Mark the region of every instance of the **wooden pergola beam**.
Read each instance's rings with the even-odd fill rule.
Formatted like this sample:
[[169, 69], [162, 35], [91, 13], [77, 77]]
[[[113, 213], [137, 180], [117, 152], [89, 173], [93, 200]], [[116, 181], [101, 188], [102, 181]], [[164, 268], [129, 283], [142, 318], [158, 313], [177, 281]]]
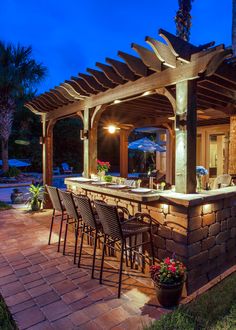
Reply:
[[144, 64], [152, 70], [158, 72], [162, 71], [162, 61], [159, 60], [153, 52], [146, 48], [137, 44], [133, 43], [132, 43], [131, 47], [138, 53], [142, 60]]
[[138, 78], [137, 77], [130, 69], [125, 63], [113, 59], [107, 58], [106, 57], [106, 62], [111, 65], [117, 74], [123, 79], [127, 81], [134, 81]]
[[165, 65], [172, 68], [176, 68], [176, 56], [173, 54], [168, 46], [160, 42], [155, 39], [148, 36], [145, 39], [145, 40], [152, 48], [154, 52], [160, 61]]
[[87, 67], [87, 72], [88, 72], [92, 75], [93, 75], [97, 82], [103, 86], [103, 87], [107, 89], [108, 88], [113, 88], [118, 85], [116, 84], [115, 84], [109, 79], [106, 76], [103, 72], [94, 69], [88, 68]]
[[144, 64], [140, 58], [134, 56], [121, 51], [118, 51], [118, 56], [122, 58], [127, 64], [130, 70], [133, 71], [134, 74], [141, 77], [144, 77], [148, 75], [148, 69], [146, 65]]
[[96, 92], [102, 92], [107, 90], [107, 88], [106, 88], [99, 82], [98, 81], [98, 80], [94, 78], [96, 77], [87, 74], [81, 73], [79, 73], [79, 75], [92, 89]]
[[98, 62], [96, 62], [96, 66], [101, 69], [109, 80], [110, 80], [115, 84], [124, 84], [125, 82], [115, 71], [111, 66]]
[[[91, 86], [88, 82], [88, 80], [85, 80], [85, 78], [81, 76], [81, 78], [73, 77], [71, 77], [71, 80], [75, 82], [84, 92], [90, 95], [96, 94], [97, 93], [97, 89], [90, 87], [94, 85], [91, 82]], [[84, 79], [81, 79], [82, 78]]]

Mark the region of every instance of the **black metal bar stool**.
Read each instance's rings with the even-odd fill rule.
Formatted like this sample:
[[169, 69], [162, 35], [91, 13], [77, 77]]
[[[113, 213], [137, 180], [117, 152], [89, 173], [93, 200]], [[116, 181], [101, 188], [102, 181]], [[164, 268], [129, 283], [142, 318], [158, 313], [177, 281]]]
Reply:
[[53, 212], [51, 222], [49, 236], [48, 244], [50, 245], [51, 241], [51, 237], [53, 228], [54, 221], [56, 217], [60, 217], [60, 226], [58, 243], [58, 247], [57, 251], [59, 252], [60, 251], [61, 237], [63, 225], [63, 223], [66, 219], [66, 213], [65, 208], [62, 202], [57, 188], [55, 187], [46, 185], [46, 189], [52, 203], [53, 208]]
[[[110, 205], [100, 201], [95, 201], [95, 206], [105, 234], [104, 239], [102, 253], [102, 257], [100, 273], [100, 283], [102, 283], [103, 270], [105, 253], [105, 247], [115, 243], [120, 242], [121, 246], [120, 250], [121, 252], [119, 272], [118, 294], [118, 298], [120, 298], [122, 278], [123, 257], [125, 252], [129, 249], [130, 254], [134, 251], [138, 254], [144, 256], [141, 252], [135, 250], [135, 248], [139, 247], [148, 243], [150, 243], [152, 264], [155, 262], [154, 249], [152, 237], [152, 224], [153, 220], [149, 214], [139, 213], [134, 217], [122, 223], [119, 217], [118, 209], [116, 206]], [[144, 233], [148, 233], [150, 237], [150, 241], [138, 243], [134, 246], [127, 247], [126, 242], [126, 238], [131, 238]], [[144, 222], [144, 218], [148, 219], [149, 223]]]
[[83, 195], [78, 195], [80, 196], [74, 196], [74, 198], [76, 205], [77, 205], [83, 221], [83, 224], [81, 233], [81, 237], [79, 253], [78, 262], [78, 267], [80, 267], [80, 263], [82, 254], [83, 243], [84, 237], [85, 234], [92, 238], [93, 236], [94, 240], [93, 255], [92, 267], [92, 271], [91, 278], [94, 278], [94, 270], [95, 266], [96, 254], [97, 243], [99, 236], [102, 236], [102, 226], [100, 221], [95, 213], [90, 200], [87, 196]]
[[82, 219], [74, 200], [73, 193], [60, 190], [59, 189], [59, 194], [67, 213], [66, 225], [65, 232], [64, 241], [63, 254], [65, 255], [68, 228], [69, 224], [74, 224], [75, 234], [74, 258], [74, 263], [76, 263], [77, 247], [78, 241], [79, 229], [81, 226]]

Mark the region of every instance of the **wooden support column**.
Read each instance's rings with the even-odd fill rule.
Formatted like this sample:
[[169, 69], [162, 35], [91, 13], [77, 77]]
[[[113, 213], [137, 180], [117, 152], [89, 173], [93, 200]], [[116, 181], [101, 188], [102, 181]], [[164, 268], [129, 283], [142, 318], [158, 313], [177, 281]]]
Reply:
[[120, 131], [120, 176], [123, 177], [127, 178], [128, 176], [128, 137], [130, 132], [131, 131], [123, 128], [121, 128]]
[[174, 184], [175, 182], [175, 131], [170, 128], [169, 127], [166, 131], [167, 138], [166, 139], [166, 181], [171, 184]]
[[229, 146], [229, 162], [228, 173], [232, 175], [235, 175], [236, 173], [236, 115], [234, 115], [230, 117], [230, 127]]
[[185, 80], [187, 81], [180, 82], [176, 84], [176, 149], [175, 153], [176, 163], [175, 178], [176, 192], [183, 193], [196, 193], [196, 127], [197, 123], [196, 110], [196, 81], [192, 80], [191, 81]]
[[97, 141], [98, 135], [97, 137], [98, 129], [97, 125], [94, 126], [94, 127], [90, 129], [89, 136], [89, 169], [90, 167], [89, 173], [91, 176], [91, 173], [96, 174], [97, 172]]
[[84, 111], [84, 129], [83, 152], [83, 169], [84, 175], [85, 177], [89, 177], [89, 127], [90, 120], [89, 122], [89, 108], [85, 108]]
[[54, 125], [49, 122], [46, 122], [45, 117], [43, 117], [43, 123], [42, 121], [43, 127], [43, 136], [42, 143], [43, 141], [42, 151], [42, 155], [43, 175], [43, 184], [51, 185], [52, 183], [53, 169], [53, 127]]

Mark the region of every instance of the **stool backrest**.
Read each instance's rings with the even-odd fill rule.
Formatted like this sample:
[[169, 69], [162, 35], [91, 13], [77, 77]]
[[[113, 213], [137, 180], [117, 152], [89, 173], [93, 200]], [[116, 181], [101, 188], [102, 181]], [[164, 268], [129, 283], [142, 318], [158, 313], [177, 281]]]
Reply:
[[94, 214], [90, 199], [86, 196], [84, 195], [80, 195], [76, 196], [75, 194], [74, 199], [75, 203], [78, 207], [79, 211], [84, 223], [89, 226], [93, 228], [97, 228], [97, 223]]
[[46, 185], [46, 189], [50, 198], [51, 201], [54, 209], [61, 212], [63, 211], [63, 207], [61, 199], [57, 188], [55, 187]]
[[68, 216], [69, 216], [77, 220], [79, 220], [80, 217], [77, 211], [77, 209], [73, 198], [73, 194], [70, 192], [63, 191], [58, 189], [60, 197], [66, 210]]
[[108, 235], [114, 239], [121, 239], [123, 238], [121, 226], [118, 213], [116, 206], [110, 205], [107, 204], [101, 201], [96, 201], [97, 200], [94, 201], [97, 212], [103, 228], [104, 233]]

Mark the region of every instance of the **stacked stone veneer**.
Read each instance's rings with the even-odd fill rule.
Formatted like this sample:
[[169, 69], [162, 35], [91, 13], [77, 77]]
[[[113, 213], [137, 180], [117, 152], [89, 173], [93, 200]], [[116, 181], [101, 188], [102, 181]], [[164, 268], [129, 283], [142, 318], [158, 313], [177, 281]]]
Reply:
[[[202, 205], [188, 206], [174, 204], [169, 201], [161, 202], [154, 202], [140, 205], [139, 210], [150, 214], [155, 219], [159, 226], [158, 230], [154, 234], [154, 242], [156, 250], [156, 257], [160, 260], [175, 253], [177, 258], [184, 262], [187, 268], [188, 273], [186, 285], [187, 295], [201, 287], [228, 268], [235, 264], [236, 258], [236, 196], [228, 198], [220, 199], [206, 203], [203, 199]], [[86, 192], [91, 199], [102, 199], [108, 203], [123, 206], [127, 208], [132, 215], [138, 212], [138, 203], [109, 196], [105, 196], [94, 192]]]

